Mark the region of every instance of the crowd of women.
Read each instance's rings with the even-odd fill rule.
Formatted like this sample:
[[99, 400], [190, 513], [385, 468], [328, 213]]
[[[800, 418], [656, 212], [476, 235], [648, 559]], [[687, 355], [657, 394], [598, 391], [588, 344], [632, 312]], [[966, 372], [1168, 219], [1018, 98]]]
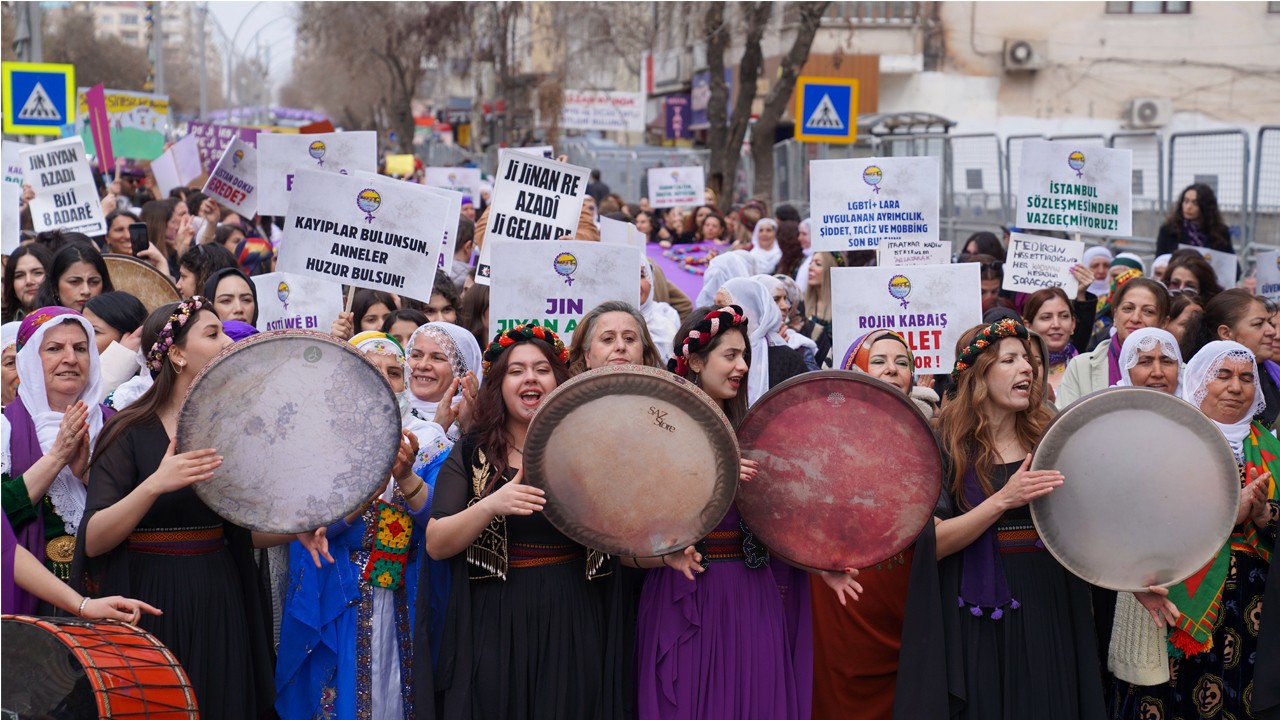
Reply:
[[[378, 367], [399, 399], [403, 432], [393, 471], [379, 492], [343, 519], [295, 537], [249, 532], [213, 514], [191, 487], [217, 473], [220, 448], [175, 452], [176, 417], [192, 380], [218, 353], [257, 330], [253, 275], [271, 269], [274, 222], [237, 217], [197, 194], [139, 204], [152, 242], [139, 254], [173, 277], [185, 299], [147, 313], [137, 299], [114, 288], [100, 252], [131, 252], [114, 219], [106, 239], [55, 232], [34, 237], [5, 259], [3, 394], [4, 611], [131, 620], [164, 642], [184, 664], [204, 717], [361, 718], [1048, 718], [1057, 720], [1280, 717], [1280, 582], [1269, 572], [1280, 508], [1275, 422], [1280, 411], [1280, 341], [1276, 305], [1222, 279], [1194, 252], [1172, 252], [1148, 272], [1140, 257], [1093, 247], [1075, 271], [1082, 282], [1074, 298], [1055, 288], [1024, 296], [999, 291], [1004, 244], [992, 233], [966, 241], [960, 261], [982, 262], [984, 323], [964, 333], [951, 374], [918, 377], [908, 341], [890, 329], [870, 331], [848, 348], [832, 347], [831, 269], [874, 262], [866, 253], [809, 252], [809, 225], [791, 208], [754, 201], [724, 216], [710, 193], [707, 207], [659, 214], [608, 195], [584, 207], [577, 237], [597, 240], [596, 215], [631, 221], [656, 244], [722, 243], [693, 302], [646, 259], [639, 298], [602, 304], [585, 314], [568, 347], [550, 329], [524, 324], [490, 335], [487, 286], [472, 284], [465, 267], [483, 237], [488, 212], [460, 223], [455, 259], [464, 272], [441, 272], [425, 300], [361, 290], [330, 328]], [[832, 367], [870, 375], [909, 397], [932, 423], [944, 458], [943, 489], [931, 522], [913, 545], [875, 567], [813, 573], [772, 555], [733, 506], [705, 541], [661, 557], [611, 557], [577, 544], [545, 519], [546, 494], [524, 482], [524, 446], [531, 419], [547, 396], [573, 375], [618, 363], [668, 369], [702, 389], [735, 427], [770, 388], [808, 371]], [[1177, 395], [1204, 413], [1231, 447], [1240, 469], [1241, 497], [1235, 529], [1211, 566], [1189, 582], [1139, 593], [1108, 593], [1067, 572], [1039, 542], [1028, 505], [1073, 479], [1030, 467], [1031, 455], [1057, 408], [1114, 385]], [[1224, 237], [1209, 187], [1185, 190], [1168, 223], [1174, 244], [1213, 245]], [[742, 461], [741, 483], [757, 482], [755, 464]]]

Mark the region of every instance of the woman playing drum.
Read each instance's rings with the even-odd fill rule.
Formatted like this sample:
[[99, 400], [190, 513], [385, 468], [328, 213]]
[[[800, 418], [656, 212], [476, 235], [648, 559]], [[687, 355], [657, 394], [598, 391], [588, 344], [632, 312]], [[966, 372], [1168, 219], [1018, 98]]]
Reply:
[[948, 672], [959, 683], [948, 689], [961, 706], [960, 718], [1039, 718], [1059, 720], [1096, 720], [1105, 716], [1088, 586], [1063, 568], [1039, 543], [1026, 504], [1060, 486], [1065, 479], [1055, 471], [1030, 471], [1031, 452], [1050, 420], [1030, 358], [1027, 329], [1012, 319], [1007, 319], [966, 332], [954, 367], [955, 395], [942, 409], [938, 421], [945, 459], [944, 489], [935, 516]]
[[[445, 717], [520, 718], [524, 717], [595, 718], [600, 714], [605, 640], [602, 586], [591, 581], [608, 568], [603, 554], [585, 550], [555, 529], [542, 514], [544, 491], [523, 484], [523, 448], [530, 421], [545, 397], [569, 377], [568, 352], [553, 331], [537, 326], [519, 325], [497, 335], [483, 356], [489, 381], [481, 386], [473, 428], [452, 450], [441, 469], [425, 542], [431, 558], [450, 561], [453, 572], [446, 631], [433, 688], [430, 674], [417, 673], [419, 714], [439, 703]], [[416, 638], [421, 653], [423, 637]]]
[[[90, 450], [110, 412], [96, 402], [101, 393], [100, 364], [93, 328], [82, 315], [66, 307], [42, 307], [23, 318], [17, 337], [18, 398], [3, 409], [3, 508], [22, 545], [63, 580], [69, 580], [76, 535], [82, 527]], [[20, 592], [18, 613], [35, 615], [37, 604], [34, 597]]]
[[[197, 497], [191, 484], [210, 478], [222, 462], [214, 448], [176, 454], [177, 415], [194, 377], [222, 350], [231, 344], [208, 300], [199, 296], [155, 310], [143, 326], [142, 342], [154, 384], [137, 402], [115, 416], [95, 446], [91, 485], [72, 572], [73, 582], [96, 592], [137, 596], [165, 609], [163, 617], [143, 617], [139, 624], [172, 651], [189, 674], [203, 718], [246, 718], [270, 711], [273, 700], [271, 626], [250, 550], [281, 544], [295, 537], [250, 532], [222, 520]], [[318, 566], [320, 554], [328, 558], [323, 530], [297, 537], [308, 545]]]
[[1157, 684], [1146, 686], [1118, 683], [1113, 716], [1121, 720], [1186, 717], [1262, 718], [1261, 710], [1280, 706], [1280, 658], [1273, 640], [1268, 648], [1259, 639], [1274, 619], [1271, 601], [1277, 595], [1270, 569], [1280, 511], [1280, 495], [1273, 475], [1280, 452], [1280, 443], [1255, 418], [1265, 404], [1252, 351], [1233, 341], [1212, 341], [1199, 351], [1188, 365], [1180, 396], [1214, 421], [1230, 445], [1240, 467], [1243, 488], [1234, 532], [1204, 571], [1167, 590], [1167, 599], [1150, 592], [1138, 596], [1158, 626], [1173, 625], [1167, 641], [1168, 671]]

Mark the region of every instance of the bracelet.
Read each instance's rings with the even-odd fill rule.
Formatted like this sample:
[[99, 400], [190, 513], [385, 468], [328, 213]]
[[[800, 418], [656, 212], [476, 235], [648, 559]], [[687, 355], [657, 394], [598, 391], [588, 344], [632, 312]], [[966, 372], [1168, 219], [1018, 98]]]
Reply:
[[90, 599], [88, 596], [84, 596], [81, 601], [77, 612], [77, 616], [83, 618], [85, 606]]
[[409, 501], [422, 491], [423, 488], [427, 486], [426, 480], [421, 480], [419, 485], [413, 492], [409, 494], [404, 496], [405, 501]]

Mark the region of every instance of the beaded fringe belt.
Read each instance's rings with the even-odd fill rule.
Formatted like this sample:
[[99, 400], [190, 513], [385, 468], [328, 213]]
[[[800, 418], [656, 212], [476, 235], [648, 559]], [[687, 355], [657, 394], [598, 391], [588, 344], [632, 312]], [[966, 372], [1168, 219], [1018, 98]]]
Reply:
[[742, 561], [746, 558], [743, 549], [744, 532], [734, 530], [710, 532], [701, 543], [706, 550], [702, 552], [703, 558], [702, 563], [712, 563]]
[[225, 548], [226, 542], [222, 526], [211, 527], [157, 530], [151, 531], [136, 531], [128, 536], [128, 549], [133, 552], [167, 555], [197, 555], [213, 553]]

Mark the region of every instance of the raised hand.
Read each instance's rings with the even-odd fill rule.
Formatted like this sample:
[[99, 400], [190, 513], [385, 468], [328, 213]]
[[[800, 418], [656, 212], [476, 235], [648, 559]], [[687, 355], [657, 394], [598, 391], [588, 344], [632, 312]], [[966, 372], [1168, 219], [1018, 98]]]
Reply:
[[1257, 466], [1249, 469], [1246, 486], [1241, 490], [1240, 503], [1235, 524], [1239, 525], [1252, 518], [1255, 520], [1255, 525], [1266, 526], [1257, 522], [1257, 518], [1266, 518], [1270, 512], [1267, 506], [1267, 490], [1271, 476], [1269, 472], [1260, 474]]
[[529, 515], [544, 508], [546, 502], [545, 493], [542, 489], [525, 485], [523, 481], [523, 467], [512, 480], [480, 501], [485, 507], [485, 511], [496, 516], [519, 515]]
[[1001, 499], [1006, 510], [1025, 506], [1035, 499], [1046, 495], [1063, 483], [1065, 479], [1061, 473], [1055, 470], [1030, 471], [1032, 456], [1029, 452], [1018, 470], [995, 496]]
[[211, 478], [218, 467], [222, 464], [223, 459], [213, 448], [197, 450], [176, 454], [176, 436], [170, 442], [160, 465], [154, 473], [145, 480], [144, 484], [151, 486], [157, 494], [168, 493]]

